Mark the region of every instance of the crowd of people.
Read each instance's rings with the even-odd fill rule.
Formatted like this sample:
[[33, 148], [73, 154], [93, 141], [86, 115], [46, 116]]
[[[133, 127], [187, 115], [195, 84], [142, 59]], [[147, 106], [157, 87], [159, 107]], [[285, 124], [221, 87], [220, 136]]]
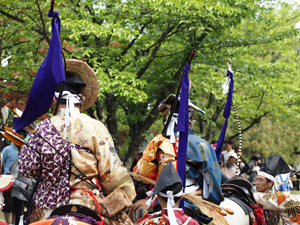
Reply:
[[[254, 185], [254, 188], [256, 188], [257, 176], [260, 170], [260, 168], [263, 162], [264, 161], [259, 153], [253, 153], [248, 163], [247, 163], [241, 156], [239, 160], [236, 152], [233, 148], [233, 142], [227, 139], [224, 143], [224, 151], [222, 151], [221, 156], [219, 160], [219, 165], [223, 175], [224, 175], [229, 179], [236, 177], [242, 177], [248, 180]], [[281, 192], [290, 193], [290, 190], [294, 189], [299, 190], [299, 183], [296, 174], [290, 179], [290, 172], [285, 174], [279, 174], [275, 177], [273, 189], [274, 189], [274, 192], [280, 191]], [[293, 171], [293, 167], [290, 165], [291, 172]]]
[[22, 217], [24, 208], [33, 189], [35, 181], [35, 179], [25, 177], [20, 174], [18, 168], [18, 160], [20, 151], [20, 147], [11, 142], [10, 143], [7, 139], [3, 138], [1, 142], [1, 175], [12, 175], [14, 179], [12, 186], [7, 190], [3, 191], [4, 204], [2, 210], [6, 223], [11, 224], [19, 224], [20, 218]]
[[[290, 179], [290, 168], [279, 155], [272, 155], [263, 162], [260, 154], [254, 154], [248, 163], [237, 156], [230, 141], [224, 141], [224, 150], [219, 157], [215, 154], [214, 143], [210, 144], [192, 131], [195, 113], [205, 113], [188, 99], [188, 127], [186, 159], [186, 165], [183, 171], [184, 181], [178, 174], [178, 138], [177, 127], [180, 102], [174, 112], [170, 114], [170, 108], [177, 100], [175, 95], [170, 95], [158, 106], [163, 115], [164, 125], [168, 116], [172, 117], [167, 129], [152, 139], [146, 147], [138, 149], [135, 160], [136, 165], [132, 165], [132, 176], [127, 171], [115, 150], [113, 140], [104, 124], [80, 112], [90, 107], [94, 102], [98, 94], [98, 87], [95, 73], [87, 64], [79, 60], [66, 60], [66, 80], [61, 98], [58, 90], [52, 100], [58, 105], [58, 114], [38, 123], [34, 132], [27, 137], [26, 144], [20, 147], [12, 143], [2, 148], [3, 175], [13, 175], [15, 180], [11, 188], [3, 192], [5, 220], [9, 224], [48, 224], [71, 223], [75, 220], [79, 223], [96, 225], [145, 224], [195, 225], [200, 224], [228, 224], [218, 207], [224, 200], [222, 185], [227, 183], [227, 187], [241, 189], [241, 186], [229, 182], [238, 177], [250, 183], [251, 188], [247, 190], [251, 204], [247, 205], [254, 211], [256, 224], [276, 224], [280, 216], [287, 224], [300, 223], [296, 218], [300, 213], [299, 205], [290, 203], [296, 201], [298, 197], [289, 193], [292, 186]], [[274, 193], [269, 199], [264, 196]], [[286, 208], [291, 208], [291, 214]], [[184, 205], [185, 211], [180, 209]]]

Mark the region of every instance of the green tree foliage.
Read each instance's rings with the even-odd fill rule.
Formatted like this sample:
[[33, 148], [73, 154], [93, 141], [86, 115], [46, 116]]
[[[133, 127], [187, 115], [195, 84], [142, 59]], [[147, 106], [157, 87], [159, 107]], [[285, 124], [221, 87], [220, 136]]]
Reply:
[[[267, 115], [285, 119], [297, 110], [297, 88], [295, 87], [298, 55], [297, 48], [297, 31], [293, 28], [298, 19], [297, 10], [287, 5], [274, 8], [267, 5], [260, 5], [251, 0], [222, 0], [218, 1], [206, 0], [202, 1], [164, 0], [105, 1], [91, 0], [81, 1], [77, 0], [63, 1], [56, 0], [55, 4], [60, 13], [62, 45], [66, 58], [76, 58], [84, 60], [96, 71], [100, 87], [98, 100], [88, 113], [106, 124], [114, 139], [118, 152], [120, 139], [128, 149], [122, 149], [125, 161], [129, 164], [135, 151], [158, 116], [157, 106], [168, 94], [174, 93], [183, 70], [184, 65], [193, 49], [198, 51], [193, 63], [190, 75], [193, 82], [191, 96], [206, 112], [205, 117], [200, 117], [197, 131], [208, 140], [218, 137], [223, 121], [221, 114], [226, 99], [220, 87], [223, 83], [227, 59], [232, 58], [235, 82], [234, 98], [241, 118], [243, 129], [247, 131]], [[36, 0], [22, 1], [2, 0], [0, 4], [1, 37], [0, 50], [3, 57], [9, 54], [13, 56], [8, 67], [0, 71], [3, 87], [0, 92], [20, 90], [27, 96], [29, 91], [26, 85], [33, 83], [30, 74], [35, 73], [46, 54], [51, 33], [51, 22], [47, 15], [49, 8], [49, 2]], [[234, 138], [237, 132], [231, 120], [228, 134], [230, 138]], [[13, 87], [6, 87], [5, 82], [13, 83]], [[17, 78], [12, 75], [17, 72], [23, 75]], [[154, 133], [161, 130], [157, 124]], [[127, 141], [123, 140], [127, 134]]]
[[[255, 135], [255, 137], [266, 137], [274, 144], [267, 150], [262, 146], [253, 145], [254, 138], [250, 138], [249, 134], [262, 129], [253, 125], [259, 124], [267, 118], [266, 122], [272, 121], [272, 128], [280, 133], [291, 131], [291, 136], [298, 135], [294, 133], [300, 129], [297, 122], [299, 109], [298, 99], [299, 93], [298, 73], [299, 69], [299, 31], [294, 28], [300, 17], [296, 7], [283, 3], [274, 8], [270, 8], [266, 5], [262, 11], [258, 11], [251, 20], [244, 20], [236, 26], [232, 27], [223, 35], [209, 40], [208, 45], [214, 46], [213, 51], [205, 52], [205, 56], [212, 56], [205, 59], [200, 63], [195, 80], [199, 80], [198, 85], [203, 87], [196, 91], [195, 96], [203, 96], [204, 108], [208, 108], [208, 116], [212, 120], [200, 119], [200, 130], [206, 139], [212, 139], [219, 136], [221, 125], [225, 119], [217, 114], [222, 112], [225, 101], [224, 97], [220, 99], [221, 86], [222, 82], [218, 81], [220, 72], [225, 74], [224, 65], [224, 56], [231, 58], [233, 63], [234, 78], [235, 82], [233, 99], [238, 110], [241, 121], [244, 138], [243, 148], [246, 156], [251, 157], [251, 153], [258, 152], [266, 157], [275, 153], [282, 154], [289, 162], [293, 156], [295, 143], [293, 138], [280, 138], [276, 141], [270, 139], [276, 139], [276, 135], [264, 129], [266, 134]], [[234, 139], [237, 147], [238, 126], [232, 113], [227, 133], [227, 138]], [[258, 143], [263, 143], [265, 139], [259, 138]], [[280, 123], [285, 124], [280, 127]], [[219, 129], [214, 129], [215, 125]]]

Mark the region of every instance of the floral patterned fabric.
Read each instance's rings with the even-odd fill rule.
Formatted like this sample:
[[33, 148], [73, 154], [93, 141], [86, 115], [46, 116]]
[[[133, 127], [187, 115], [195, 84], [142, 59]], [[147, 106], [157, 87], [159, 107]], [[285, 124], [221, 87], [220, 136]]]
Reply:
[[[99, 180], [103, 192], [108, 195], [116, 188], [123, 189], [132, 201], [135, 196], [135, 191], [133, 182], [119, 158], [115, 150], [112, 138], [104, 125], [99, 121], [95, 120], [84, 114], [81, 114], [76, 107], [77, 111], [75, 116], [70, 117], [70, 126], [66, 127], [65, 124], [64, 109], [61, 110], [59, 114], [51, 118], [41, 122], [37, 126], [37, 133], [30, 136], [28, 144], [44, 154], [48, 154], [56, 161], [60, 163], [61, 167], [35, 152], [32, 148], [25, 146], [22, 147], [22, 152], [19, 159], [19, 168], [24, 177], [42, 177], [35, 200], [35, 206], [42, 209], [52, 209], [65, 204], [81, 204], [98, 212], [97, 206], [92, 195], [80, 190], [94, 191], [91, 186], [72, 174], [68, 173], [70, 157], [73, 164], [83, 172], [90, 179], [95, 178]], [[66, 156], [68, 160], [64, 160], [62, 156], [55, 152], [38, 134], [40, 134], [61, 152]], [[101, 199], [99, 192], [94, 192], [94, 196], [99, 200]], [[74, 167], [71, 167], [73, 173], [80, 174]], [[35, 218], [40, 220], [46, 218]]]
[[254, 196], [257, 203], [263, 206], [264, 210], [269, 210], [274, 212], [278, 212], [284, 223], [284, 224], [288, 224], [293, 225], [300, 224], [300, 195], [291, 194], [263, 193], [254, 193]]
[[172, 161], [175, 168], [177, 168], [176, 159], [177, 159], [177, 155], [176, 151], [177, 147], [175, 145], [175, 151], [172, 144], [170, 144], [170, 140], [162, 135], [163, 134], [160, 134], [153, 138], [144, 151], [143, 156], [138, 162], [136, 168], [135, 166], [134, 172], [143, 176], [149, 178], [153, 180], [157, 180], [163, 167], [170, 161]]
[[[61, 206], [68, 203], [70, 194], [69, 175], [69, 163], [71, 156], [71, 149], [77, 147], [73, 144], [67, 142], [61, 138], [54, 126], [51, 126], [50, 120], [45, 120], [38, 124], [37, 133], [30, 137], [27, 142], [32, 148], [27, 146], [23, 146], [21, 154], [19, 158], [19, 172], [25, 177], [30, 177], [35, 178], [41, 176], [41, 181], [38, 187], [35, 199], [35, 205], [42, 208], [51, 209]], [[39, 138], [39, 135], [48, 140], [51, 145], [56, 146], [56, 149], [59, 150], [62, 155], [57, 154], [55, 150], [45, 141], [41, 138]], [[38, 150], [44, 155], [39, 154], [32, 149]]]

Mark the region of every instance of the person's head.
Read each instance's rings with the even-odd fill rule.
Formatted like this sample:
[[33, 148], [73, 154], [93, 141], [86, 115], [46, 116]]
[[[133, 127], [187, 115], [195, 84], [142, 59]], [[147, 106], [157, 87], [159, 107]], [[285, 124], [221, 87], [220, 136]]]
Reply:
[[163, 168], [161, 171], [160, 175], [157, 180], [156, 184], [154, 188], [153, 195], [157, 194], [159, 200], [159, 204], [160, 204], [162, 208], [167, 208], [169, 213], [169, 211], [173, 209], [171, 208], [178, 207], [179, 200], [183, 197], [183, 187], [181, 179], [171, 161], [169, 161]]
[[168, 200], [167, 193], [170, 189], [171, 190], [173, 191], [175, 207], [174, 205], [173, 208], [177, 208], [180, 200], [182, 199], [184, 194], [183, 193], [178, 196], [175, 196], [179, 193], [182, 192], [182, 183], [175, 183], [177, 184], [167, 187], [158, 193], [157, 196], [160, 204], [162, 208], [166, 208]]
[[215, 149], [217, 145], [217, 142], [214, 140], [213, 139], [210, 143], [211, 146]]
[[258, 163], [260, 163], [261, 159], [261, 158], [260, 154], [256, 153], [254, 153], [251, 158], [251, 160], [253, 160]]
[[257, 175], [256, 180], [256, 190], [257, 192], [261, 192], [266, 193], [264, 192], [269, 192], [274, 184], [275, 183], [271, 180], [261, 175]]
[[225, 140], [224, 143], [224, 147], [227, 151], [231, 151], [232, 149], [233, 144], [232, 141], [228, 140]]
[[281, 174], [290, 172], [290, 169], [288, 165], [282, 158], [280, 155], [274, 154], [267, 158], [265, 162], [261, 165], [260, 169], [257, 174], [257, 183], [258, 187], [256, 191], [265, 192], [269, 191], [272, 186], [273, 186], [275, 178], [278, 174]]
[[230, 165], [234, 165], [237, 161], [237, 158], [232, 156], [230, 157], [229, 157], [228, 161]]
[[[170, 113], [170, 110], [172, 106], [174, 103], [176, 97], [174, 94], [170, 94], [167, 98], [162, 101], [158, 107], [158, 108], [163, 115], [163, 121], [165, 122]], [[189, 99], [188, 98], [189, 119], [190, 127], [192, 127], [194, 122], [194, 112], [200, 112], [203, 114], [205, 114], [205, 112], [195, 105], [195, 103]], [[178, 116], [179, 109], [180, 103], [180, 97], [177, 102], [176, 107], [174, 111], [173, 115], [176, 119]]]
[[[66, 79], [64, 84], [62, 97], [60, 100], [59, 104], [66, 105], [67, 103], [68, 98], [71, 96], [74, 103], [77, 107], [80, 107], [83, 103], [85, 98], [82, 94], [83, 90], [86, 86], [86, 85], [82, 80], [71, 73], [70, 72], [66, 72]], [[56, 90], [55, 97], [56, 102], [58, 100], [61, 86], [59, 84]]]
[[230, 151], [227, 156], [228, 156], [228, 164], [230, 165], [234, 165], [237, 161], [238, 157], [236, 153], [234, 151]]
[[[96, 75], [90, 66], [84, 62], [79, 60], [73, 59], [66, 59], [66, 72], [65, 76], [66, 78], [65, 82], [63, 86], [63, 90], [60, 102], [58, 104], [63, 105], [73, 104], [78, 107], [81, 107], [81, 110], [85, 110], [91, 107], [95, 101], [98, 95], [98, 83]], [[58, 85], [55, 94], [55, 100], [59, 99], [60, 92], [62, 85]]]
[[138, 161], [142, 158], [144, 150], [145, 149], [141, 146], [139, 146], [139, 147], [135, 154], [135, 160]]

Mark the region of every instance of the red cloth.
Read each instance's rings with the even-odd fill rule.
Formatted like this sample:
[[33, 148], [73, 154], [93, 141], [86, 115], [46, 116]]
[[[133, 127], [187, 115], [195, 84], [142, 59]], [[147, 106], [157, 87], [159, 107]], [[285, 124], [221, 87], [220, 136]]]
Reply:
[[[165, 209], [160, 212], [155, 213], [151, 214], [146, 214], [144, 217], [137, 221], [137, 224], [169, 224], [168, 220], [166, 219], [167, 217], [167, 209]], [[185, 215], [183, 210], [182, 209], [174, 208], [175, 217], [182, 221], [183, 224], [189, 217], [190, 216]], [[199, 224], [196, 220], [192, 219], [188, 222], [188, 225], [199, 225]], [[156, 218], [157, 218], [157, 220], [153, 220]], [[158, 222], [155, 222], [156, 221]]]
[[266, 223], [264, 217], [264, 212], [262, 208], [258, 205], [253, 205], [250, 203], [252, 207], [253, 211], [256, 216], [255, 217], [254, 225], [266, 225]]

